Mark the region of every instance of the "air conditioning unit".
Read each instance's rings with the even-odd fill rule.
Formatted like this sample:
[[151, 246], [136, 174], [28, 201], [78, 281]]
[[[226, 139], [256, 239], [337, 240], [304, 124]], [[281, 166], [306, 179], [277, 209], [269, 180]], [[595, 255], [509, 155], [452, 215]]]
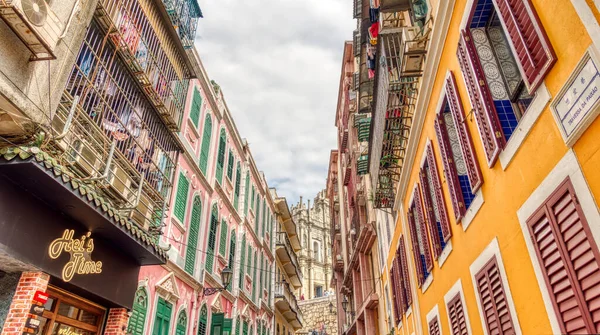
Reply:
[[87, 177], [95, 175], [100, 171], [101, 163], [93, 149], [90, 148], [89, 143], [78, 139], [73, 139], [69, 144], [69, 148], [66, 147], [68, 143], [66, 139], [63, 139], [60, 144], [63, 149], [67, 151], [67, 158], [70, 163], [76, 166], [83, 176]]
[[148, 228], [149, 224], [153, 222], [154, 207], [152, 202], [143, 194], [140, 196], [140, 200], [135, 210], [131, 212], [130, 218], [145, 228]]
[[42, 60], [55, 59], [54, 49], [62, 32], [63, 25], [55, 14], [50, 8], [45, 0], [4, 0], [0, 2], [0, 16], [33, 54], [31, 58], [32, 61]]
[[110, 189], [114, 195], [120, 198], [125, 201], [129, 201], [132, 190], [131, 187], [132, 183], [130, 178], [126, 171], [116, 164], [112, 164], [110, 167], [110, 171], [107, 180]]

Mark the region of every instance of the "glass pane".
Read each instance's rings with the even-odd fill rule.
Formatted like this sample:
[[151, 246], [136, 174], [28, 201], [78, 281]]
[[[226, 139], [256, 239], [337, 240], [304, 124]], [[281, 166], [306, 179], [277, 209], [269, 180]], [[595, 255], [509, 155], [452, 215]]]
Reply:
[[74, 319], [77, 319], [79, 313], [79, 309], [69, 304], [62, 302], [61, 302], [58, 309], [58, 314], [64, 316]]
[[79, 316], [78, 320], [89, 324], [92, 325], [97, 325], [98, 321], [98, 315], [92, 313], [84, 310], [82, 310]]
[[46, 334], [48, 325], [49, 325], [46, 318], [42, 317], [39, 317], [40, 324], [38, 329], [35, 335], [39, 335]]
[[50, 296], [44, 305], [44, 308], [49, 311], [51, 311], [53, 308], [55, 304], [56, 300], [56, 298], [51, 297]]
[[55, 323], [53, 328], [52, 335], [94, 335], [97, 333], [95, 333], [78, 328], [58, 323]]

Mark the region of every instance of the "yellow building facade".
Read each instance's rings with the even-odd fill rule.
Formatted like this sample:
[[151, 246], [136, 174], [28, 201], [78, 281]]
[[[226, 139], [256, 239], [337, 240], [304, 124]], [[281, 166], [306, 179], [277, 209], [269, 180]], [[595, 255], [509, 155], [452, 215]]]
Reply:
[[[379, 321], [379, 328], [399, 334], [544, 334], [600, 332], [600, 216], [597, 199], [600, 195], [600, 121], [595, 117], [599, 114], [600, 56], [600, 2], [589, 0], [449, 0], [427, 2], [432, 24], [414, 111], [410, 118], [410, 132], [403, 147], [404, 155], [395, 187], [394, 211], [396, 220], [381, 277], [387, 313]], [[402, 109], [387, 102], [387, 109], [375, 107], [373, 119], [386, 118]], [[391, 73], [389, 67], [381, 65], [389, 50], [383, 44], [378, 55], [382, 60], [377, 69], [375, 80]], [[387, 163], [382, 156], [381, 166]]]

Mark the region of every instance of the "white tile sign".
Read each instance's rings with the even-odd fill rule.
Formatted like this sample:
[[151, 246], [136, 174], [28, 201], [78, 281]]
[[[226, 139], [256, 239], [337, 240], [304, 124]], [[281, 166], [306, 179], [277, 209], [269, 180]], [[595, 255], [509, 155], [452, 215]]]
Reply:
[[575, 140], [571, 138], [576, 131], [584, 124], [587, 116], [595, 111], [600, 100], [600, 74], [598, 66], [593, 57], [585, 57], [581, 65], [577, 67], [569, 82], [560, 92], [552, 105], [555, 115], [566, 141]]

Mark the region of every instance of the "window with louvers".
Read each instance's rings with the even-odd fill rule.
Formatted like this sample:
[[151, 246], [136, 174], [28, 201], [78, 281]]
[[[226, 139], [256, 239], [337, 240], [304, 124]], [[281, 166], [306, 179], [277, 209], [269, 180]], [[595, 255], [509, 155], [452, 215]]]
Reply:
[[225, 163], [226, 141], [226, 134], [225, 129], [221, 129], [219, 140], [219, 141], [216, 172], [216, 178], [219, 184], [222, 184], [224, 164]]
[[174, 214], [177, 219], [182, 223], [184, 223], [187, 201], [189, 189], [189, 182], [183, 173], [180, 173], [178, 182], [176, 198], [174, 208]]
[[189, 116], [195, 126], [198, 127], [199, 123], [200, 113], [202, 103], [202, 99], [201, 95], [197, 89], [194, 89], [194, 94], [193, 98], [190, 112], [190, 116]]
[[[233, 230], [231, 233], [229, 256], [228, 268], [232, 271], [234, 270], [235, 261], [235, 257], [236, 239], [235, 231]], [[228, 287], [226, 288], [230, 291], [232, 291], [233, 283], [233, 273], [232, 275], [232, 279]]]
[[460, 292], [455, 297], [450, 300], [447, 305], [447, 309], [450, 321], [451, 335], [467, 335], [469, 334], [465, 317], [465, 313], [461, 299]]
[[130, 318], [128, 322], [128, 333], [135, 335], [143, 335], [144, 333], [145, 321], [147, 312], [148, 298], [147, 291], [143, 288], [139, 288], [136, 292]]
[[215, 254], [216, 240], [217, 236], [218, 224], [219, 226], [218, 218], [219, 216], [217, 206], [218, 205], [214, 204], [211, 212], [210, 227], [208, 239], [207, 248], [206, 261], [205, 268], [207, 272], [212, 274]]
[[209, 155], [211, 138], [212, 134], [212, 120], [210, 114], [207, 114], [205, 118], [204, 127], [202, 138], [202, 142], [200, 155], [199, 166], [201, 170], [205, 177], [207, 176], [208, 160]]
[[233, 205], [237, 212], [238, 209], [239, 202], [239, 198], [241, 179], [240, 164], [241, 163], [237, 162], [235, 178], [235, 183], [234, 196]]
[[399, 267], [400, 272], [402, 287], [403, 296], [406, 304], [405, 310], [412, 305], [412, 293], [410, 283], [408, 268], [408, 263], [406, 253], [406, 249], [405, 245], [404, 236], [401, 236], [400, 239], [399, 248], [396, 255], [400, 260], [400, 269]]
[[239, 288], [241, 289], [243, 288], [244, 278], [244, 272], [245, 258], [246, 252], [245, 254], [246, 246], [246, 238], [244, 235], [242, 239], [241, 250], [240, 248], [241, 254], [241, 258], [240, 265], [239, 270], [240, 268], [239, 275]]
[[485, 323], [489, 334], [515, 334], [515, 330], [506, 295], [502, 282], [501, 276], [495, 256], [476, 274], [475, 278], [480, 301]]
[[570, 180], [568, 177], [536, 212], [527, 221], [531, 239], [535, 249], [546, 284], [562, 333], [600, 333], [600, 254]]
[[247, 216], [249, 207], [248, 204], [250, 189], [249, 191], [250, 185], [250, 176], [249, 172], [247, 172], [246, 179], [245, 188], [244, 193], [245, 191], [244, 210], [245, 216], [246, 214]]
[[227, 235], [228, 231], [228, 227], [227, 223], [225, 219], [222, 219], [221, 225], [221, 229], [219, 247], [219, 254], [225, 257], [226, 249]]
[[194, 199], [190, 223], [189, 227], [185, 258], [185, 271], [193, 276], [194, 272], [196, 259], [200, 225], [202, 208], [201, 203], [200, 197], [196, 196]]
[[440, 327], [438, 317], [436, 316], [431, 320], [430, 320], [428, 325], [429, 333], [431, 335], [441, 335]]
[[184, 309], [179, 314], [177, 321], [176, 330], [176, 334], [174, 335], [186, 335], [187, 321], [187, 315]]
[[203, 305], [200, 313], [198, 329], [197, 335], [206, 335], [207, 331], [207, 309], [206, 305]]
[[233, 152], [230, 148], [228, 158], [227, 176], [231, 182], [232, 180], [233, 182], [233, 171], [235, 162], [234, 161], [234, 157]]
[[422, 210], [422, 201], [420, 189], [419, 190], [418, 184], [414, 191], [413, 202], [408, 213], [408, 220], [413, 250], [413, 254], [418, 277], [419, 287], [424, 283], [433, 267], [433, 263], [430, 250], [429, 240], [427, 234], [427, 228], [425, 224], [424, 214]]

